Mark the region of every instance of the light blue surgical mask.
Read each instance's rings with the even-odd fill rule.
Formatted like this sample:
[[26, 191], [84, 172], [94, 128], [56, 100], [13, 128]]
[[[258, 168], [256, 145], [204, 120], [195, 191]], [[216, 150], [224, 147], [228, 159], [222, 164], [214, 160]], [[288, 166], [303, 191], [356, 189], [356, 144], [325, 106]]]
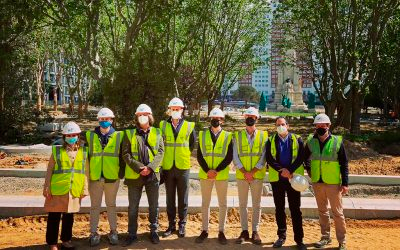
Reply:
[[110, 121], [100, 121], [99, 123], [100, 127], [105, 128], [107, 128], [111, 126], [112, 122]]
[[78, 140], [78, 136], [74, 136], [76, 137], [66, 137], [65, 140], [67, 143], [71, 145], [75, 144]]

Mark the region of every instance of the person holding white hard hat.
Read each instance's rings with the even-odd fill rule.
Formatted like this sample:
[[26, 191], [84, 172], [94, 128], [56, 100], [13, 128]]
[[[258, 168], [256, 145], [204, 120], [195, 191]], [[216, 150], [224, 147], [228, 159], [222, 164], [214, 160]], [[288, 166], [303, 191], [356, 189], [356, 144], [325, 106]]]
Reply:
[[112, 124], [115, 117], [113, 112], [108, 108], [101, 108], [97, 116], [99, 124], [94, 130], [85, 132], [85, 139], [89, 149], [90, 171], [90, 176], [89, 189], [91, 201], [90, 218], [90, 229], [91, 233], [89, 237], [89, 242], [90, 246], [97, 246], [100, 242], [100, 236], [98, 232], [98, 225], [103, 194], [104, 193], [108, 220], [110, 228], [110, 232], [108, 238], [111, 245], [118, 245], [117, 221], [116, 208], [116, 199], [121, 177], [121, 172], [125, 167], [125, 163], [122, 158], [122, 143], [124, 135], [124, 131], [117, 131], [113, 128]]
[[278, 239], [274, 242], [273, 247], [278, 248], [282, 247], [286, 240], [286, 233], [287, 229], [285, 207], [285, 196], [287, 195], [292, 222], [295, 241], [299, 250], [307, 249], [303, 241], [304, 233], [302, 223], [302, 213], [300, 209], [301, 203], [301, 196], [300, 192], [294, 189], [289, 181], [294, 174], [304, 175], [304, 169], [303, 165], [304, 155], [304, 146], [300, 136], [289, 132], [289, 125], [284, 117], [278, 117], [275, 122], [276, 130], [278, 132], [270, 137], [266, 145], [266, 160], [268, 164], [269, 174], [269, 178], [272, 188], [275, 207], [275, 216], [278, 229], [277, 232]]
[[229, 166], [232, 160], [233, 155], [232, 134], [222, 129], [221, 125], [224, 123], [225, 114], [220, 108], [213, 108], [209, 114], [210, 122], [210, 127], [199, 132], [199, 143], [197, 151], [197, 159], [200, 166], [199, 175], [202, 198], [202, 232], [196, 239], [196, 243], [201, 243], [208, 238], [208, 230], [210, 209], [209, 209], [214, 183], [216, 188], [219, 206], [219, 230], [218, 239], [219, 243], [224, 245], [228, 243], [224, 233], [227, 210], [227, 193], [229, 174]]
[[62, 220], [61, 231], [61, 240], [62, 242], [61, 249], [74, 249], [72, 242], [73, 213], [79, 212], [80, 208], [81, 199], [88, 195], [88, 178], [89, 172], [88, 149], [81, 144], [80, 139], [81, 128], [74, 122], [68, 122], [63, 128], [62, 132], [63, 138], [63, 145], [52, 146], [52, 154], [49, 160], [43, 191], [43, 195], [45, 198], [44, 208], [48, 215], [46, 235], [46, 241], [51, 250], [59, 249], [57, 246], [60, 220]]
[[138, 221], [139, 205], [143, 190], [145, 188], [149, 207], [150, 239], [153, 244], [159, 244], [158, 227], [158, 213], [159, 207], [158, 205], [159, 191], [160, 168], [164, 153], [164, 147], [163, 140], [160, 129], [153, 127], [154, 121], [151, 108], [145, 104], [140, 104], [135, 113], [135, 119], [136, 129], [125, 130], [125, 137], [123, 145], [123, 157], [127, 165], [125, 169], [125, 179], [124, 184], [128, 186], [128, 197], [129, 201], [128, 216], [128, 236], [125, 242], [126, 247], [138, 241], [137, 235]]
[[313, 245], [316, 247], [322, 248], [331, 243], [330, 228], [330, 219], [328, 207], [329, 202], [332, 211], [336, 232], [336, 237], [339, 243], [339, 250], [346, 250], [346, 227], [345, 218], [343, 212], [342, 196], [348, 192], [348, 162], [342, 136], [332, 135], [329, 130], [331, 123], [330, 118], [325, 114], [319, 114], [314, 118], [315, 133], [308, 137], [305, 149], [305, 168], [311, 178], [319, 213], [319, 220], [321, 228], [321, 240]]
[[250, 239], [248, 228], [248, 213], [247, 209], [248, 199], [248, 193], [250, 188], [252, 199], [252, 234], [251, 241], [255, 244], [260, 245], [262, 242], [258, 232], [261, 213], [261, 198], [263, 186], [263, 180], [266, 174], [265, 157], [265, 145], [268, 139], [268, 132], [257, 130], [255, 125], [260, 116], [258, 110], [253, 107], [249, 107], [244, 113], [246, 128], [234, 133], [233, 144], [233, 161], [236, 168], [236, 175], [239, 199], [239, 208], [242, 231], [236, 242], [237, 244], [241, 244]]
[[189, 185], [189, 177], [191, 165], [190, 161], [191, 153], [194, 148], [196, 136], [195, 133], [195, 123], [186, 121], [183, 117], [184, 105], [181, 99], [175, 97], [169, 102], [168, 111], [170, 116], [168, 120], [161, 121], [160, 126], [164, 140], [165, 146], [165, 152], [162, 167], [165, 180], [165, 185], [167, 198], [166, 202], [169, 225], [166, 231], [164, 232], [163, 237], [168, 237], [176, 231], [176, 192], [178, 199], [178, 214], [179, 220], [178, 237], [185, 237], [185, 229], [187, 217]]

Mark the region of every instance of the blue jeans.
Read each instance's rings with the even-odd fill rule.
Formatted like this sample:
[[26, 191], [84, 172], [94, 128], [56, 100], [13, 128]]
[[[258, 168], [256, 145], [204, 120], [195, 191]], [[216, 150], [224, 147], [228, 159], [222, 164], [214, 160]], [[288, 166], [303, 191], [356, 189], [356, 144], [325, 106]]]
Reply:
[[176, 228], [176, 192], [178, 197], [178, 208], [179, 226], [185, 226], [186, 224], [188, 205], [189, 183], [189, 178], [190, 170], [180, 170], [173, 166], [170, 170], [166, 171], [164, 169], [164, 174], [166, 175], [165, 184], [167, 198], [166, 202], [167, 208], [167, 212], [169, 223], [169, 228]]
[[128, 229], [129, 235], [136, 235], [138, 227], [138, 219], [139, 205], [142, 194], [143, 187], [145, 187], [149, 205], [149, 220], [150, 224], [149, 226], [151, 231], [157, 232], [158, 228], [158, 216], [159, 208], [158, 204], [159, 192], [159, 183], [157, 179], [155, 179], [150, 181], [137, 183], [140, 185], [128, 185], [128, 197], [129, 201], [128, 216]]

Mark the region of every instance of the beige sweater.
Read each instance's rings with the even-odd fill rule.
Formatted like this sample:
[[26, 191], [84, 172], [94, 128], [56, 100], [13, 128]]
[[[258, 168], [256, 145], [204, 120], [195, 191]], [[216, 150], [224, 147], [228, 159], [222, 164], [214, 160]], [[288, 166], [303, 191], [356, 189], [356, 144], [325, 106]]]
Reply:
[[[47, 198], [46, 196], [44, 207], [46, 212], [57, 212], [74, 213], [80, 211], [80, 206], [81, 198], [72, 197], [70, 193], [63, 195], [52, 195], [52, 198]], [[44, 189], [50, 189], [52, 173], [55, 165], [53, 154], [52, 154], [49, 160], [47, 171], [45, 179]], [[85, 171], [86, 175], [84, 189], [84, 195], [87, 196], [88, 194], [88, 186], [89, 166], [89, 162], [87, 159], [85, 167]], [[67, 153], [70, 160], [73, 165], [78, 151], [68, 150], [67, 148]]]

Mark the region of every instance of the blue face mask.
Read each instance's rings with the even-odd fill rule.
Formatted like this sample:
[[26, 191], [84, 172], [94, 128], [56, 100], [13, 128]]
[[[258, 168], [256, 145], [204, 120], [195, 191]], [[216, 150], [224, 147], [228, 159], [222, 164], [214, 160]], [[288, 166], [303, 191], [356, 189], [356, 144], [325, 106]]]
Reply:
[[78, 140], [78, 136], [74, 136], [76, 137], [66, 137], [65, 140], [67, 143], [71, 145], [75, 144]]
[[112, 122], [110, 121], [100, 121], [99, 124], [102, 128], [107, 128], [111, 126]]

